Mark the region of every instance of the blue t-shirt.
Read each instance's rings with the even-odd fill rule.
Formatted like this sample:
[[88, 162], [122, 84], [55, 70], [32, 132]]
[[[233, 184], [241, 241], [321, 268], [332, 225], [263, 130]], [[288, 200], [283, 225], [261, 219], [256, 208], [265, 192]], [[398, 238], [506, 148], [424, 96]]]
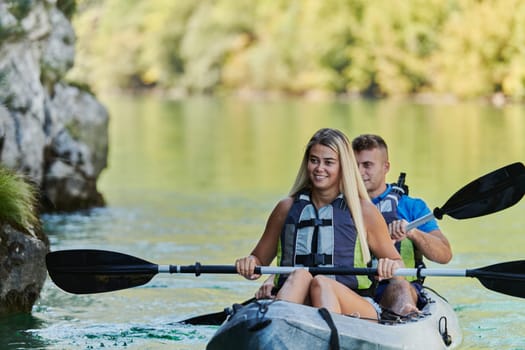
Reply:
[[[414, 198], [403, 194], [399, 200], [397, 210], [399, 219], [403, 219], [409, 222], [409, 223], [426, 215], [432, 212], [431, 211], [423, 200], [418, 198]], [[436, 219], [433, 219], [417, 227], [420, 230], [426, 233], [435, 230], [439, 229]], [[379, 201], [387, 195], [392, 189], [391, 185], [387, 184], [387, 189], [380, 195], [371, 200], [375, 203]]]

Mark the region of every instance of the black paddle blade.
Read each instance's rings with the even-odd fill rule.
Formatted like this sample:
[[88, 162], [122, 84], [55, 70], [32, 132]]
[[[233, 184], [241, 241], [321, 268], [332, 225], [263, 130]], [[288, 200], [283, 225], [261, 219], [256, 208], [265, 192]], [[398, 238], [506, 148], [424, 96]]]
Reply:
[[[187, 319], [178, 322], [181, 323], [193, 325], [221, 325], [226, 319], [230, 313], [230, 308], [225, 308], [224, 310], [219, 312], [202, 315], [197, 316]], [[239, 305], [246, 305], [256, 300], [256, 298], [252, 298], [245, 301]]]
[[488, 289], [504, 294], [522, 298], [525, 298], [525, 260], [521, 260], [496, 264], [473, 270], [467, 270], [466, 276], [475, 277]]
[[121, 253], [99, 250], [63, 250], [49, 253], [46, 257], [46, 263], [49, 274], [54, 283], [62, 289], [70, 293], [79, 294], [98, 293], [119, 290], [138, 286], [149, 282], [154, 275], [158, 272], [158, 265], [153, 264], [141, 259]]
[[228, 315], [226, 308], [224, 311], [197, 316], [178, 322], [191, 325], [214, 325], [218, 326], [222, 324], [226, 319]]
[[457, 219], [463, 219], [477, 217], [493, 213], [509, 207], [519, 202], [525, 193], [525, 167], [523, 163], [517, 162], [501, 168], [483, 176], [473, 181], [462, 188], [457, 192], [440, 208], [434, 209], [434, 216], [439, 219], [445, 214]]

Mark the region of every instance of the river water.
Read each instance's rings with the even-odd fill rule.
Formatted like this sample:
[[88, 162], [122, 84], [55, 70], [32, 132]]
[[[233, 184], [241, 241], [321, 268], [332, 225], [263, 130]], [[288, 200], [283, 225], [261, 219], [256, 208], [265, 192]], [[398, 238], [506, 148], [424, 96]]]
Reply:
[[[153, 98], [108, 97], [103, 99], [111, 113], [109, 166], [100, 179], [99, 188], [107, 199], [108, 207], [65, 215], [48, 215], [44, 219], [52, 250], [93, 248], [119, 251], [160, 264], [232, 264], [236, 257], [247, 255], [255, 244], [275, 203], [286, 194], [295, 176], [305, 144], [314, 131], [322, 127], [340, 128], [351, 138], [361, 133], [379, 133], [390, 145], [391, 181], [395, 181], [400, 171], [406, 172], [411, 195], [424, 198], [431, 208], [441, 206], [456, 191], [471, 180], [507, 164], [525, 160], [525, 118], [522, 106], [511, 106], [500, 109], [478, 104], [428, 105], [399, 101], [357, 101], [324, 102], [292, 100], [254, 101], [212, 98], [194, 98], [181, 101], [165, 101]], [[62, 291], [48, 279], [31, 315], [22, 315], [0, 320], [0, 349], [203, 349], [216, 328], [179, 325], [176, 321], [196, 315], [220, 311], [225, 307], [252, 297], [260, 281], [248, 281], [234, 275], [177, 275], [159, 274], [144, 286], [110, 293], [85, 295], [73, 295]], [[426, 283], [446, 297], [457, 311], [464, 334], [463, 349], [525, 349], [525, 300], [491, 292], [473, 278], [429, 277]], [[454, 257], [448, 268], [473, 268], [524, 258], [525, 232], [525, 200], [508, 209], [489, 216], [465, 220], [446, 217], [439, 224], [453, 245]]]

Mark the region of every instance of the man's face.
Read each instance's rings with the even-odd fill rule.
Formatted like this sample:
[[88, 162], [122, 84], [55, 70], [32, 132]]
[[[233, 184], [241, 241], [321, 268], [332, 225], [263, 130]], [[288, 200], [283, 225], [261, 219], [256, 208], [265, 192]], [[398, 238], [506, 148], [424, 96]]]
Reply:
[[370, 150], [364, 150], [359, 152], [355, 152], [355, 156], [357, 161], [358, 167], [368, 193], [371, 198], [377, 197], [379, 195], [386, 189], [386, 175], [389, 171], [390, 165], [387, 159], [386, 150], [375, 148]]

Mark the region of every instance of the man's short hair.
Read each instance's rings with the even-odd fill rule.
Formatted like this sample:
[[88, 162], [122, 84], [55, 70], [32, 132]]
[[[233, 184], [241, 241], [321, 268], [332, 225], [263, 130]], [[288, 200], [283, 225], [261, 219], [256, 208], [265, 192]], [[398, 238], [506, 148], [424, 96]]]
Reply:
[[378, 135], [370, 134], [363, 134], [353, 139], [352, 143], [352, 147], [355, 152], [359, 152], [365, 150], [371, 150], [377, 148], [384, 149], [387, 153], [388, 158], [388, 148], [386, 143], [383, 138]]

